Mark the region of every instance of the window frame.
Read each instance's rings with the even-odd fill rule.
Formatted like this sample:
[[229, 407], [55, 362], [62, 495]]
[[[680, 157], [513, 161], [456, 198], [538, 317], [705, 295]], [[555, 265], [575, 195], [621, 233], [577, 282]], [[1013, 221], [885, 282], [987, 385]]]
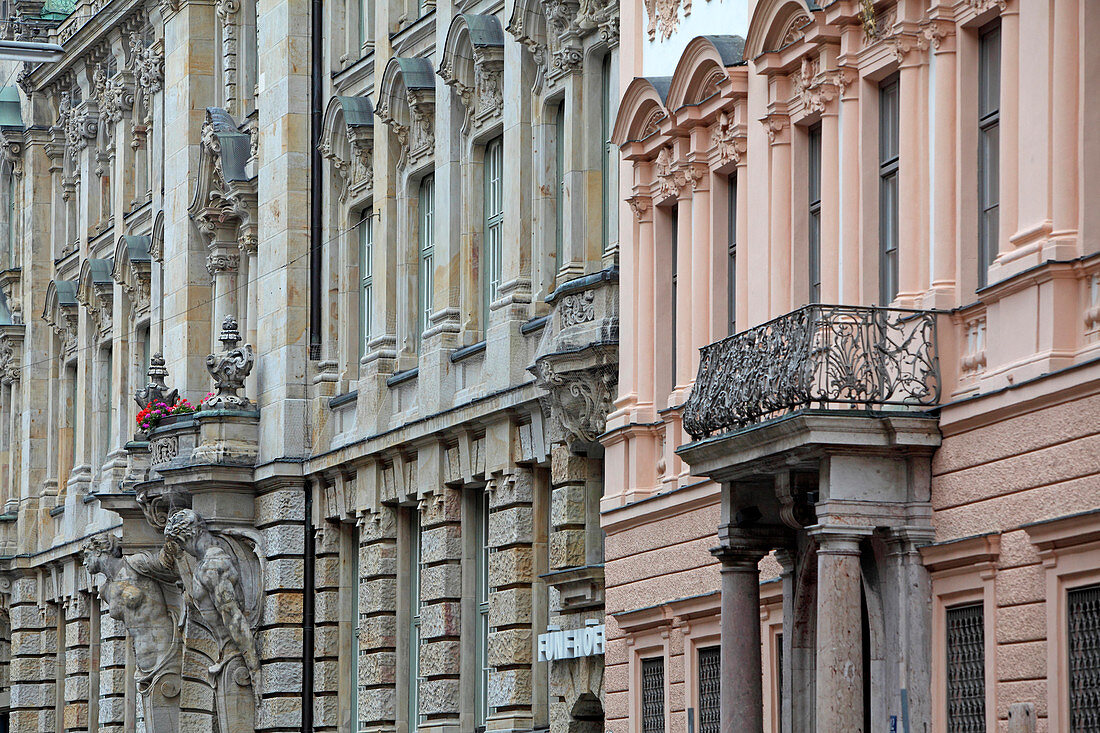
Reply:
[[[1001, 23], [998, 17], [978, 30], [977, 158], [978, 252], [978, 288], [988, 286], [988, 272], [999, 252], [999, 208], [1000, 188], [999, 184], [1000, 166], [999, 145], [1001, 53]], [[989, 66], [995, 60], [995, 67]]]
[[878, 192], [879, 246], [879, 295], [880, 305], [887, 306], [895, 300], [900, 289], [899, 266], [899, 217], [900, 119], [900, 76], [895, 72], [879, 83], [878, 90]]
[[416, 313], [413, 327], [415, 332], [414, 339], [418, 354], [424, 332], [429, 328], [431, 314], [434, 309], [434, 259], [435, 237], [434, 205], [435, 201], [435, 176], [433, 170], [420, 178], [417, 191], [417, 292]]
[[358, 311], [359, 326], [358, 331], [358, 360], [360, 364], [367, 352], [372, 335], [371, 312], [373, 308], [373, 208], [369, 205], [361, 211], [356, 233], [358, 242], [359, 262]]
[[420, 587], [422, 568], [422, 538], [423, 532], [420, 513], [415, 506], [409, 512], [409, 517], [407, 521], [409, 554], [408, 558], [408, 586], [406, 590], [406, 601], [408, 605], [408, 645], [406, 657], [407, 672], [405, 681], [406, 689], [406, 708], [405, 712], [407, 727], [411, 732], [424, 720], [419, 711], [419, 689], [421, 680], [419, 660], [421, 623], [422, 619], [422, 601]]
[[611, 250], [616, 236], [618, 163], [617, 149], [611, 139], [615, 102], [615, 84], [612, 52], [608, 51], [604, 55], [600, 65], [600, 135], [601, 157], [600, 163], [601, 177], [601, 252], [606, 253]]
[[737, 218], [737, 172], [730, 174], [727, 178], [727, 319], [728, 335], [734, 335], [737, 331]]
[[503, 142], [503, 136], [499, 135], [485, 142], [483, 162], [483, 181], [484, 185], [483, 206], [483, 236], [482, 307], [485, 318], [485, 328], [487, 333], [491, 305], [498, 297], [503, 278], [504, 239], [503, 235], [504, 213]]
[[821, 158], [822, 150], [822, 127], [820, 122], [816, 122], [807, 129], [807, 185], [808, 199], [807, 203], [808, 303], [821, 303], [821, 226], [822, 180]]
[[555, 114], [555, 168], [556, 180], [555, 207], [556, 227], [554, 284], [557, 284], [558, 275], [564, 265], [565, 245], [565, 210], [566, 190], [565, 139], [565, 112], [566, 102], [563, 98], [558, 104]]
[[476, 588], [474, 600], [477, 618], [477, 628], [475, 640], [476, 687], [475, 704], [475, 726], [484, 728], [492, 711], [488, 699], [490, 667], [488, 657], [489, 623], [489, 595], [490, 589], [488, 575], [490, 549], [488, 543], [488, 527], [490, 507], [487, 492], [482, 489], [476, 489], [473, 493], [473, 509], [475, 514], [474, 559]]

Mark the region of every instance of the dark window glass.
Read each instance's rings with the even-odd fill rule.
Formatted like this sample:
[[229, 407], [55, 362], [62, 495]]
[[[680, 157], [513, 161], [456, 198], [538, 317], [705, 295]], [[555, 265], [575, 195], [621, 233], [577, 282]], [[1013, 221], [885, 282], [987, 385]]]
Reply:
[[727, 283], [728, 334], [736, 334], [736, 251], [737, 199], [737, 180], [736, 175], [731, 175], [728, 180], [727, 193], [728, 191], [727, 208], [728, 234]]
[[809, 275], [809, 302], [820, 302], [821, 288], [820, 238], [821, 230], [821, 127], [819, 123], [812, 126], [808, 132], [808, 190], [809, 194], [808, 209], [808, 253]]
[[982, 604], [949, 607], [946, 612], [947, 733], [981, 733], [985, 731], [985, 703], [984, 614]]
[[665, 733], [664, 667], [664, 658], [651, 658], [641, 660], [642, 674], [642, 733]]
[[1071, 590], [1067, 594], [1068, 623], [1070, 731], [1094, 733], [1100, 730], [1100, 584]]
[[720, 647], [712, 646], [698, 650], [698, 678], [699, 733], [720, 733], [720, 688], [721, 684], [720, 663]]
[[987, 283], [988, 269], [998, 253], [999, 207], [999, 113], [1000, 91], [1000, 21], [996, 20], [982, 29], [979, 41], [979, 113], [978, 160], [979, 241], [978, 284], [983, 288]]
[[879, 192], [880, 282], [880, 301], [883, 306], [893, 301], [898, 292], [898, 247], [899, 231], [898, 202], [899, 134], [899, 86], [897, 74], [880, 84], [879, 97], [880, 134], [879, 147]]
[[671, 303], [670, 307], [671, 319], [670, 337], [671, 381], [670, 389], [674, 389], [677, 383], [677, 322], [678, 258], [678, 204], [673, 204], [670, 217], [671, 273]]
[[778, 727], [779, 733], [783, 733], [784, 729], [782, 712], [781, 708], [783, 697], [784, 671], [783, 634], [777, 634], [776, 639], [775, 658], [776, 682], [780, 704], [780, 710], [778, 711]]

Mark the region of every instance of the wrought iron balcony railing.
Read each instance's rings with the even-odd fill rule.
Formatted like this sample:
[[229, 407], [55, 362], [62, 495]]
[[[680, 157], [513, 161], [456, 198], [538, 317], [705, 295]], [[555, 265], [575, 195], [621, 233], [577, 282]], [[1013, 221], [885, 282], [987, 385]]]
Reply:
[[887, 406], [933, 406], [939, 401], [940, 383], [936, 344], [936, 316], [932, 312], [870, 307], [810, 305], [702, 348], [697, 379], [683, 413], [683, 427], [696, 439], [734, 430], [798, 410], [844, 406], [870, 410]]

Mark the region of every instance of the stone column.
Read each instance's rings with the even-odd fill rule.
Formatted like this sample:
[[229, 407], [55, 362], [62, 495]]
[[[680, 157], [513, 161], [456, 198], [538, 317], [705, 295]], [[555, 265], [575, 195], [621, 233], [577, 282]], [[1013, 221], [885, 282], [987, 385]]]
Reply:
[[722, 730], [743, 733], [763, 733], [763, 703], [759, 584], [759, 563], [766, 553], [763, 549], [729, 546], [725, 546], [713, 551], [721, 563], [721, 665], [723, 682], [720, 694], [720, 718]]
[[820, 192], [821, 200], [819, 270], [821, 286], [819, 300], [824, 303], [844, 302], [840, 299], [840, 222], [841, 218], [839, 181], [840, 161], [839, 102], [834, 99], [827, 102], [821, 114], [820, 176], [821, 180]]
[[922, 724], [932, 722], [931, 689], [931, 661], [927, 651], [931, 648], [932, 604], [930, 575], [923, 563], [917, 547], [934, 541], [934, 531], [929, 527], [910, 527], [893, 530], [887, 540], [890, 579], [887, 586], [897, 594], [892, 602], [887, 602], [883, 605], [895, 618], [886, 620], [887, 642], [893, 650], [884, 657], [893, 662], [899, 678], [895, 685], [883, 685], [893, 690], [888, 706], [896, 710], [903, 709], [899, 690], [907, 690], [910, 726], [912, 730], [919, 730]]
[[[268, 730], [284, 730], [301, 727], [301, 683], [303, 672], [303, 593], [305, 498], [302, 479], [282, 478], [258, 486], [255, 501], [255, 526], [264, 538], [267, 559], [263, 586], [265, 595], [263, 619], [258, 631], [262, 687], [259, 693], [261, 703], [255, 718], [257, 732]], [[208, 725], [212, 724], [208, 718], [197, 722]], [[181, 724], [187, 714], [181, 711]]]
[[565, 88], [565, 138], [564, 142], [565, 162], [565, 182], [564, 201], [563, 262], [559, 263], [559, 283], [584, 275], [587, 256], [586, 247], [586, 219], [590, 211], [587, 200], [584, 142], [587, 136], [587, 126], [584, 111], [584, 77], [579, 68], [568, 73], [563, 83]]
[[[653, 206], [649, 197], [637, 197], [632, 198], [632, 206], [637, 217], [637, 246], [634, 252], [623, 252], [624, 259], [629, 256], [636, 262], [638, 287], [634, 288], [624, 288], [619, 291], [622, 302], [620, 313], [625, 314], [628, 310], [635, 314], [636, 331], [635, 356], [620, 351], [622, 364], [633, 363], [636, 368], [636, 381], [634, 385], [639, 407], [653, 405], [656, 391], [653, 360], [647, 356], [653, 354], [655, 313], [654, 309], [655, 283], [654, 274], [655, 248]], [[620, 384], [620, 394], [624, 393], [624, 386]], [[632, 307], [629, 301], [629, 297], [635, 299]]]
[[898, 185], [898, 291], [896, 298], [903, 301], [914, 298], [925, 286], [921, 274], [927, 271], [926, 256], [922, 258], [927, 227], [927, 192], [924, 186], [926, 167], [924, 138], [927, 121], [923, 103], [925, 78], [923, 59], [924, 54], [914, 47], [902, 56], [899, 75], [899, 152]]
[[[715, 245], [711, 226], [713, 221], [711, 172], [704, 163], [695, 164], [689, 177], [692, 187], [690, 203], [690, 239], [680, 239], [679, 253], [687, 250], [691, 253], [689, 286], [690, 296], [690, 308], [686, 314], [691, 320], [686, 344], [689, 358], [685, 366], [689, 372], [684, 383], [692, 382], [697, 374], [700, 354], [699, 349], [712, 341], [710, 330], [712, 305], [709, 274], [714, 262], [712, 252]], [[693, 131], [693, 138], [701, 137], [703, 127]], [[724, 243], [720, 237], [716, 246], [721, 247]], [[702, 141], [694, 139], [694, 144], [701, 146]]]
[[358, 719], [367, 722], [370, 730], [393, 730], [396, 722], [397, 698], [395, 683], [397, 666], [396, 648], [397, 630], [397, 508], [380, 503], [374, 512], [363, 519], [360, 532], [359, 627], [358, 641], [360, 654], [359, 677], [360, 686]]
[[[841, 151], [839, 162], [840, 197], [839, 204], [843, 222], [840, 228], [840, 248], [843, 265], [839, 266], [839, 298], [842, 303], [861, 303], [861, 224], [860, 205], [861, 199], [860, 110], [860, 90], [863, 85], [853, 78], [850, 84], [841, 84], [839, 120], [839, 144]], [[845, 67], [841, 73], [856, 75], [855, 71]]]
[[955, 155], [957, 139], [956, 62], [956, 39], [953, 32], [934, 41], [935, 85], [934, 91], [935, 107], [935, 141], [932, 157], [935, 175], [934, 200], [934, 229], [932, 236], [931, 302], [925, 302], [930, 307], [949, 307], [954, 301], [954, 293], [957, 276], [955, 220], [957, 170]]
[[339, 644], [340, 598], [340, 530], [338, 525], [327, 521], [316, 531], [315, 591], [314, 711], [313, 730], [317, 733], [325, 733], [337, 730], [340, 723], [341, 715], [339, 696], [340, 664], [341, 649]]
[[1054, 256], [1060, 259], [1070, 259], [1078, 255], [1076, 245], [1078, 221], [1078, 170], [1079, 70], [1080, 0], [1063, 0], [1052, 4], [1052, 24], [1053, 28], [1051, 88], [1051, 170], [1055, 173], [1051, 177], [1052, 194], [1051, 215], [1053, 222], [1052, 238], [1057, 238], [1064, 251]]
[[532, 584], [535, 580], [533, 552], [533, 509], [535, 482], [531, 469], [517, 467], [514, 473], [498, 480], [489, 494], [489, 519], [487, 540], [490, 549], [488, 573], [489, 587], [489, 609], [488, 664], [491, 668], [488, 684], [488, 704], [493, 710], [491, 717], [499, 730], [527, 730], [534, 726], [532, 695], [534, 684], [532, 671], [534, 638], [531, 621], [532, 607]]
[[[769, 310], [768, 319], [788, 312], [791, 307], [791, 220], [790, 212], [791, 166], [790, 126], [787, 115], [771, 115], [765, 120], [771, 145], [770, 196], [771, 204], [769, 262], [770, 277]], [[741, 185], [749, 185], [746, 180]]]
[[849, 733], [863, 733], [863, 658], [862, 649], [860, 539], [866, 534], [855, 528], [835, 528], [819, 527], [812, 531], [818, 542], [817, 658], [816, 673], [817, 730], [826, 733], [841, 731]]
[[[206, 265], [212, 279], [213, 302], [211, 309], [211, 332], [212, 340], [210, 346], [213, 354], [220, 350], [217, 340], [223, 319], [227, 316], [231, 316], [240, 324], [237, 299], [237, 277], [240, 264], [240, 256], [235, 231], [219, 228], [210, 243]], [[246, 331], [248, 324], [242, 324]]]
[[439, 486], [434, 495], [427, 496], [421, 511], [421, 629], [419, 659], [422, 679], [419, 698], [420, 714], [425, 716], [424, 728], [444, 728], [459, 725], [462, 708], [460, 681], [462, 659], [460, 654], [462, 589], [462, 490]]
[[56, 654], [57, 634], [56, 606], [51, 604], [39, 607], [37, 600], [37, 579], [33, 577], [21, 577], [13, 581], [9, 613], [11, 621], [10, 710], [9, 722], [12, 733], [37, 733], [60, 730], [60, 721], [55, 720], [57, 687], [52, 672], [55, 666], [52, 658]]
[[[672, 327], [676, 330], [675, 357], [676, 373], [672, 375], [672, 390], [687, 385], [694, 377], [696, 372], [692, 370], [693, 361], [696, 365], [697, 353], [691, 340], [691, 328], [686, 321], [693, 318], [692, 307], [693, 296], [692, 261], [694, 256], [692, 244], [692, 222], [693, 201], [690, 187], [685, 185], [680, 188], [677, 198], [676, 240], [675, 259], [674, 263], [677, 281], [675, 312], [677, 323], [673, 322]], [[679, 328], [679, 323], [685, 323], [686, 328]]]

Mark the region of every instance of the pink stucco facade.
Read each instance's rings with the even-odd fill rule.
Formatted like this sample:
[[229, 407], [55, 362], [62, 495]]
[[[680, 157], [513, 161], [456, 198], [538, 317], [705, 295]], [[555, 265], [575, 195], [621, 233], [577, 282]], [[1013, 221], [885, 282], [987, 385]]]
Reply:
[[[932, 313], [939, 378], [936, 403], [905, 408], [933, 420], [920, 449], [895, 450], [882, 460], [907, 467], [906, 523], [872, 520], [857, 495], [835, 512], [823, 482], [815, 519], [787, 523], [794, 561], [772, 551], [760, 562], [761, 716], [729, 730], [884, 730], [900, 712], [892, 696], [892, 622], [916, 607], [904, 646], [909, 684], [908, 730], [948, 731], [954, 698], [949, 628], [958, 609], [978, 609], [985, 731], [1069, 731], [1084, 702], [1072, 701], [1073, 592], [1100, 583], [1100, 130], [1100, 28], [1100, 4], [1087, 0], [818, 0], [749, 0], [747, 14], [690, 41], [667, 74], [644, 76], [647, 33], [653, 21], [640, 2], [622, 5], [621, 102], [613, 136], [622, 153], [620, 395], [607, 421], [605, 494], [602, 501], [607, 587], [606, 713], [609, 732], [642, 731], [641, 659], [663, 659], [665, 731], [700, 730], [697, 652], [723, 643], [730, 609], [713, 549], [728, 542], [718, 529], [736, 525], [738, 467], [714, 450], [701, 470], [682, 416], [699, 371], [701, 348], [814, 303], [888, 307]], [[820, 699], [831, 687], [829, 647], [846, 616], [831, 624], [822, 584], [810, 601], [798, 600], [800, 567], [826, 573], [833, 519], [855, 541], [835, 552], [868, 598], [875, 597], [873, 536], [883, 535], [882, 568], [900, 556], [912, 559], [915, 592], [864, 605], [862, 684], [872, 697], [865, 714], [847, 719]], [[815, 625], [816, 648], [806, 652], [817, 686], [782, 698], [778, 634], [795, 634], [802, 622]], [[666, 24], [686, 13], [675, 4], [649, 11]], [[753, 476], [778, 474], [760, 455]], [[745, 433], [736, 450], [750, 455], [754, 434]], [[745, 703], [723, 697], [723, 711]]]

